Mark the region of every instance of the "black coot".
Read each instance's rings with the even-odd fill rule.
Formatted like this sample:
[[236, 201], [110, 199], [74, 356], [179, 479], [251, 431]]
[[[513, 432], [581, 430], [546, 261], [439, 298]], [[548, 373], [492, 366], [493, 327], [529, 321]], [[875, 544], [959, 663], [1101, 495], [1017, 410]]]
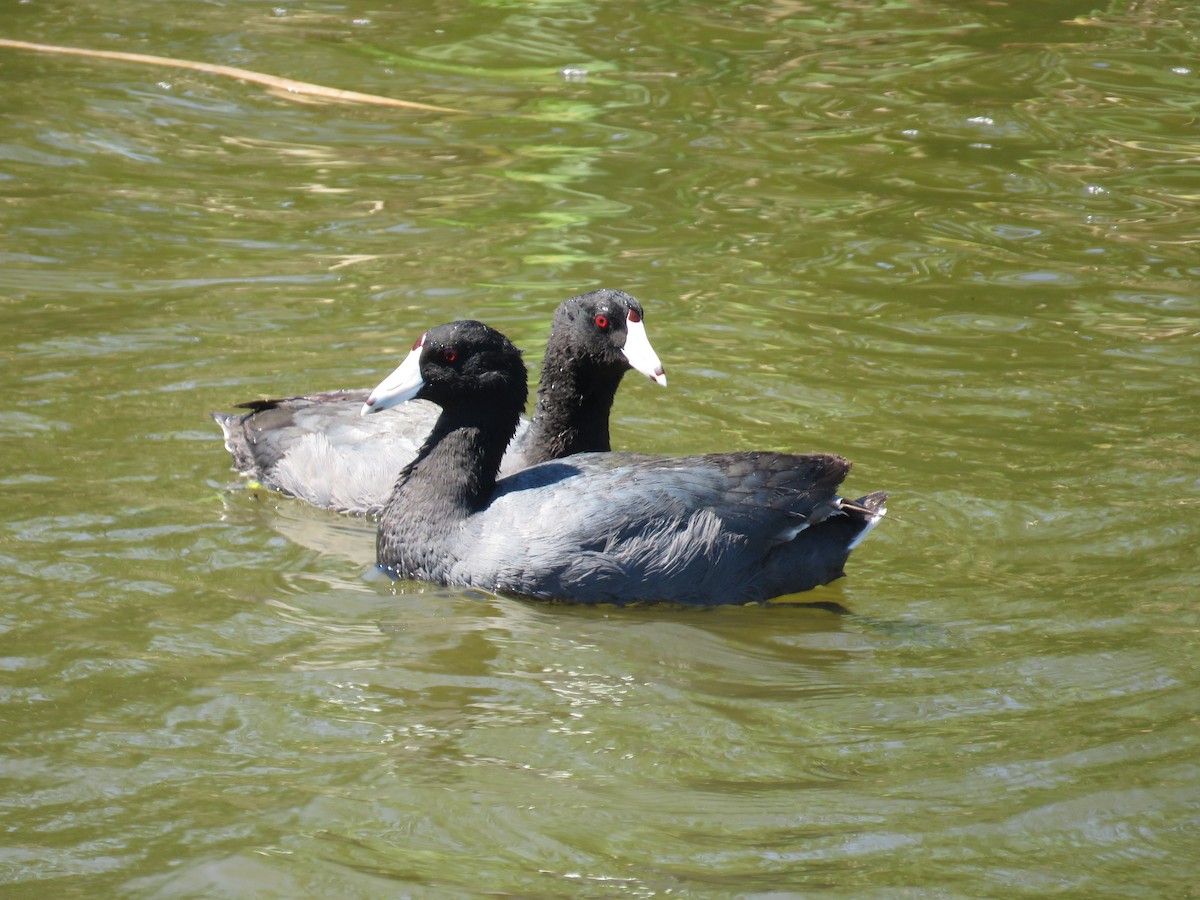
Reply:
[[713, 605], [759, 601], [810, 589], [841, 576], [849, 553], [884, 514], [885, 493], [877, 492], [848, 503], [835, 493], [851, 465], [839, 456], [749, 452], [669, 458], [617, 453], [585, 453], [531, 467], [497, 481], [497, 472], [526, 398], [526, 372], [518, 351], [505, 337], [482, 323], [461, 321], [426, 331], [397, 370], [375, 389], [363, 409], [364, 415], [416, 397], [431, 400], [443, 411], [417, 458], [403, 469], [382, 514], [377, 539], [377, 562], [394, 576], [553, 599], [606, 603], [655, 602]]
[[[238, 414], [212, 413], [223, 433], [236, 470], [268, 486], [318, 507], [359, 514], [380, 513], [401, 468], [413, 459], [440, 413], [432, 403], [412, 403], [386, 414], [365, 419], [359, 415], [368, 390], [340, 390], [284, 399], [242, 403], [250, 412]], [[546, 351], [533, 424], [523, 422], [502, 466], [506, 472], [577, 452], [610, 450], [609, 413], [622, 377], [630, 367], [665, 385], [662, 365], [646, 337], [641, 304], [632, 296], [619, 290], [604, 289], [573, 297], [561, 304], [554, 315]]]

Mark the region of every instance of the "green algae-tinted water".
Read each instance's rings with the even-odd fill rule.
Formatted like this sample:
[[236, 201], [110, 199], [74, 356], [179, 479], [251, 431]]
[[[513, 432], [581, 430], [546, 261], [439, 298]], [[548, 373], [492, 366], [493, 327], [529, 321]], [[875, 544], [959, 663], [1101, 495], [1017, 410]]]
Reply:
[[[115, 0], [100, 9], [17, 4], [4, 16], [4, 38], [198, 60], [464, 110], [464, 115], [302, 101], [206, 72], [0, 49], [0, 385], [0, 670], [4, 823], [0, 875], [7, 896], [216, 896], [1187, 896], [1197, 880], [1197, 537], [1200, 331], [1196, 10], [1166, 3], [536, 3], [364, 4], [152, 3]], [[850, 607], [852, 618], [805, 609], [621, 610], [553, 606], [370, 578], [372, 525], [240, 489], [207, 411], [262, 396], [375, 383], [426, 326], [468, 314], [500, 326], [536, 360], [555, 304], [598, 285], [624, 288], [642, 299], [670, 389], [628, 379], [614, 410], [614, 441], [646, 452], [831, 449], [855, 460], [848, 490], [890, 489], [894, 517], [855, 552], [846, 579], [806, 596]]]

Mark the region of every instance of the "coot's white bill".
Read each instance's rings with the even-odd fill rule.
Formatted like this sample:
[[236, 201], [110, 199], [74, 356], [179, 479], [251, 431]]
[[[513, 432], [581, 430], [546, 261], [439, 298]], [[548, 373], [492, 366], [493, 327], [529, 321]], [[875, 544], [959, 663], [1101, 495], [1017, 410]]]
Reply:
[[420, 358], [425, 338], [423, 334], [400, 365], [373, 390], [360, 411], [360, 416], [390, 408], [402, 402], [413, 399], [425, 384], [420, 369]]
[[631, 310], [626, 322], [627, 334], [626, 341], [622, 351], [632, 368], [665, 387], [667, 382], [663, 366], [648, 339], [644, 324], [640, 318]]

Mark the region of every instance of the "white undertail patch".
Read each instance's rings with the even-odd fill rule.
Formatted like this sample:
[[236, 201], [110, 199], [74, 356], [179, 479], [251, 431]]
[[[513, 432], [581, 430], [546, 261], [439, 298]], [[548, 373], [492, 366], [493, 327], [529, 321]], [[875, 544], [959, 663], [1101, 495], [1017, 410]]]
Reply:
[[[862, 542], [879, 522], [886, 516], [886, 506], [880, 506], [878, 510], [869, 516], [865, 526], [855, 537], [848, 546], [848, 551], [856, 548], [858, 544]], [[843, 501], [839, 497], [838, 502], [840, 508]]]

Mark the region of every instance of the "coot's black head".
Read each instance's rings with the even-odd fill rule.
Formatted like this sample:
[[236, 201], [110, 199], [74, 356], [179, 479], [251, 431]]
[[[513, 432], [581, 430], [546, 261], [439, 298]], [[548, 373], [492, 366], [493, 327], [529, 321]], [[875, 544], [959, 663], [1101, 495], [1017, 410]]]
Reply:
[[571, 298], [561, 304], [555, 314], [551, 339], [560, 345], [552, 350], [572, 359], [578, 365], [585, 363], [622, 372], [631, 367], [662, 385], [667, 384], [664, 369], [646, 335], [642, 305], [633, 297], [620, 290], [602, 289]]
[[520, 351], [502, 334], [479, 321], [462, 320], [429, 329], [420, 337], [399, 367], [373, 390], [362, 410], [362, 414], [380, 411], [410, 399], [427, 399], [445, 408], [456, 408], [468, 405], [492, 407], [498, 412], [513, 411], [514, 415], [524, 406], [527, 389], [527, 377]]

